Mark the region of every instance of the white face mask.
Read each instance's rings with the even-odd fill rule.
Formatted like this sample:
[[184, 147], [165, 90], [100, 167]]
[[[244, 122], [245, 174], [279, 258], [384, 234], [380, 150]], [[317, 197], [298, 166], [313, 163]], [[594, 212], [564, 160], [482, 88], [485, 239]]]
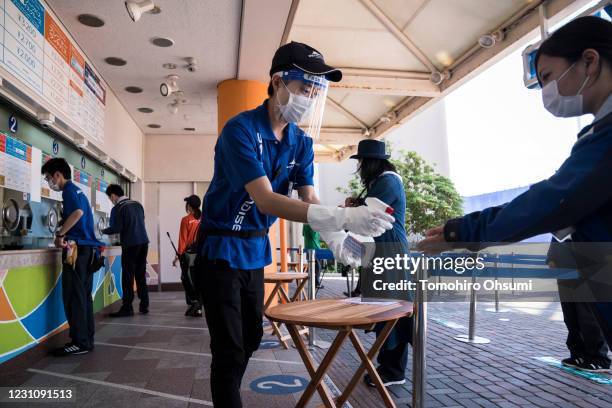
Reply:
[[558, 83], [572, 68], [576, 64], [574, 63], [556, 80], [549, 82], [542, 90], [542, 96], [544, 107], [556, 117], [569, 117], [580, 116], [584, 114], [583, 99], [581, 92], [589, 79], [588, 75], [578, 90], [577, 95], [564, 96], [559, 93], [558, 87]]
[[284, 83], [281, 79], [281, 81], [289, 94], [288, 102], [284, 105], [278, 103], [279, 108], [282, 116], [288, 123], [298, 123], [308, 117], [311, 112], [314, 105], [314, 99], [301, 95], [297, 95], [291, 92]]
[[51, 178], [47, 180], [47, 184], [48, 183], [50, 189], [57, 192], [61, 191], [61, 189], [59, 185], [54, 183], [52, 179]]

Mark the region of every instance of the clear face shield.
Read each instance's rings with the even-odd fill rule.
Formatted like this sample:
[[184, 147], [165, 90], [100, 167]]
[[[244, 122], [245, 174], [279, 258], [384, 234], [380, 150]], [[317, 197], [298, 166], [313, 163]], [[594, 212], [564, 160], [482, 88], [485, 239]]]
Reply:
[[306, 134], [316, 140], [319, 138], [320, 132], [328, 89], [328, 82], [323, 75], [313, 75], [297, 69], [293, 69], [275, 74], [281, 77], [282, 82], [288, 93], [288, 99], [283, 103], [277, 99], [277, 103], [279, 107], [281, 114], [288, 123], [294, 123], [299, 124]]

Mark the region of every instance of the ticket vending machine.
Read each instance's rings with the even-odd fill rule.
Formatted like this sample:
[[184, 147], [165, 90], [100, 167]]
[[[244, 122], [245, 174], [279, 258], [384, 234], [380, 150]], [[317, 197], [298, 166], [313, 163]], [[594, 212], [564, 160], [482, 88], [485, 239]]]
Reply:
[[4, 249], [43, 248], [53, 246], [54, 236], [61, 222], [62, 207], [60, 201], [47, 198], [42, 198], [40, 202], [30, 201], [27, 194], [6, 188], [0, 188], [2, 199], [0, 230], [0, 247]]

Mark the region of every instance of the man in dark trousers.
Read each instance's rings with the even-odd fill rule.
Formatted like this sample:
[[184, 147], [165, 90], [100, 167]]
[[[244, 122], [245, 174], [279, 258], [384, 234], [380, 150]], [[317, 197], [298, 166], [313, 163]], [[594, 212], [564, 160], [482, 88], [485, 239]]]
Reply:
[[111, 184], [106, 188], [106, 193], [114, 205], [110, 217], [110, 226], [103, 230], [103, 234], [120, 234], [120, 239], [122, 250], [122, 277], [123, 303], [121, 308], [116, 312], [108, 314], [112, 317], [121, 317], [133, 315], [132, 303], [134, 298], [133, 283], [136, 279], [137, 292], [140, 302], [139, 310], [143, 315], [148, 313], [149, 300], [146, 279], [146, 264], [149, 242], [145, 227], [144, 209], [140, 203], [125, 196], [122, 186]]
[[62, 286], [64, 310], [69, 326], [69, 334], [71, 341], [62, 347], [53, 351], [54, 356], [61, 356], [85, 354], [94, 349], [94, 336], [95, 328], [92, 295], [93, 273], [90, 269], [94, 262], [94, 255], [97, 248], [103, 244], [96, 239], [93, 224], [93, 213], [86, 195], [71, 181], [71, 168], [63, 158], [53, 158], [43, 165], [41, 171], [50, 188], [55, 191], [61, 191], [63, 202], [63, 223], [56, 233], [55, 246], [62, 249]]

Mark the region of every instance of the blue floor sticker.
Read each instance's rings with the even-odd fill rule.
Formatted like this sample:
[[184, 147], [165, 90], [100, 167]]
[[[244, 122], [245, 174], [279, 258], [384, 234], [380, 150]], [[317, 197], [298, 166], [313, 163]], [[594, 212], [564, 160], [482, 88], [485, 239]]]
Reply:
[[262, 340], [259, 347], [260, 351], [262, 349], [272, 349], [276, 348], [280, 346], [280, 342], [275, 340]]
[[558, 360], [552, 357], [537, 357], [536, 359], [563, 370], [567, 372], [590, 380], [600, 384], [612, 385], [612, 377], [608, 375], [600, 373], [596, 373], [588, 372], [565, 366]]
[[307, 379], [293, 375], [274, 375], [270, 376], [262, 377], [251, 382], [250, 387], [252, 391], [263, 394], [275, 394], [273, 395], [296, 393], [304, 390], [307, 386], [309, 382]]

